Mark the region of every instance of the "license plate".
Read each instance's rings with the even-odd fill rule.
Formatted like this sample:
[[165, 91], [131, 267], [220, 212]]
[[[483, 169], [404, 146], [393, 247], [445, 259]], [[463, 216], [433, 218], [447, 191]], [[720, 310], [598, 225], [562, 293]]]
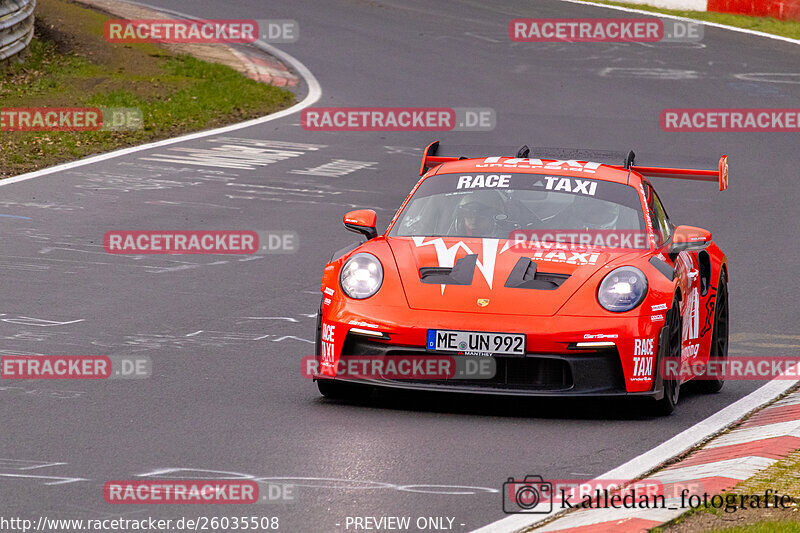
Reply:
[[438, 330], [428, 330], [426, 349], [433, 351], [464, 352], [469, 355], [502, 355], [525, 356], [525, 334], [520, 334]]

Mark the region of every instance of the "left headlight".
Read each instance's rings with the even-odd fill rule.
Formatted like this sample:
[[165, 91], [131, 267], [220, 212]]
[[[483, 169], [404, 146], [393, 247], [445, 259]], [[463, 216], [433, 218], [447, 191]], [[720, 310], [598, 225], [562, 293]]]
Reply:
[[614, 270], [607, 275], [600, 284], [597, 293], [597, 298], [602, 307], [613, 312], [625, 312], [633, 309], [642, 302], [647, 292], [647, 280], [643, 272], [637, 268], [629, 266], [624, 266]]
[[383, 279], [383, 271], [381, 263], [374, 255], [367, 253], [358, 253], [349, 258], [344, 265], [340, 273], [340, 284], [343, 291], [347, 296], [356, 299], [365, 299], [375, 294], [381, 286]]

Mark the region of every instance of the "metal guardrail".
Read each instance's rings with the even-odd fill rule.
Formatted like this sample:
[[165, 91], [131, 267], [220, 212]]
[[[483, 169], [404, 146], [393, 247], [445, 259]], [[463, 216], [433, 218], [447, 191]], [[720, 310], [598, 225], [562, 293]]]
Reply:
[[26, 48], [32, 39], [34, 30], [34, 10], [37, 0], [0, 0], [0, 61], [6, 60], [18, 54]]

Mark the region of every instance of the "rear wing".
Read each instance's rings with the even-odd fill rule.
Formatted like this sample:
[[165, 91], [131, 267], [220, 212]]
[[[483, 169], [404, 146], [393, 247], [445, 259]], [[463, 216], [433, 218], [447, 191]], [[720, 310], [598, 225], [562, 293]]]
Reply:
[[420, 176], [424, 175], [427, 169], [435, 167], [443, 163], [462, 159], [466, 159], [466, 157], [460, 156], [444, 156], [438, 155], [439, 145], [439, 141], [434, 141], [427, 146], [423, 152], [422, 160], [420, 168]]
[[721, 155], [718, 165], [718, 169], [714, 170], [687, 169], [677, 168], [655, 167], [637, 166], [633, 164], [633, 152], [631, 152], [625, 164], [621, 166], [617, 165], [607, 165], [615, 168], [625, 170], [632, 170], [646, 177], [670, 178], [703, 181], [718, 182], [720, 191], [726, 190], [728, 186], [728, 164], [726, 155]]
[[[634, 155], [631, 151], [625, 160], [624, 165], [605, 165], [613, 168], [624, 170], [631, 170], [648, 177], [670, 178], [717, 182], [720, 192], [728, 188], [728, 164], [726, 155], [721, 156], [717, 169], [713, 170], [673, 168], [661, 167], [650, 167], [634, 165]], [[462, 156], [449, 156], [439, 155], [439, 141], [434, 141], [427, 146], [423, 152], [422, 160], [420, 168], [420, 176], [424, 175], [427, 170], [446, 162], [455, 161], [467, 158]], [[530, 149], [526, 146], [522, 146], [514, 157], [525, 158], [529, 157]]]

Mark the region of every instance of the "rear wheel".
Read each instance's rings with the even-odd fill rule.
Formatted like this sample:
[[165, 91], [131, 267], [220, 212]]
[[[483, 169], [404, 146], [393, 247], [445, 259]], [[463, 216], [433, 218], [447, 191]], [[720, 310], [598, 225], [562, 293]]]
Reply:
[[[668, 360], [674, 361], [680, 364], [680, 356], [682, 336], [682, 324], [679, 303], [676, 298], [664, 321], [667, 329], [667, 341], [664, 346], [660, 346], [661, 355], [659, 367], [659, 372], [666, 368], [672, 368], [672, 366], [664, 364]], [[653, 410], [656, 415], [668, 415], [673, 412], [678, 402], [680, 394], [680, 373], [672, 378], [662, 375], [664, 394], [662, 398], [657, 400]]]
[[[724, 272], [720, 275], [714, 312], [714, 323], [709, 358], [709, 362], [722, 362], [727, 360], [728, 354], [729, 332], [729, 317], [728, 294], [726, 279]], [[715, 393], [720, 391], [724, 384], [724, 376], [711, 379], [698, 380], [697, 389], [706, 393]], [[719, 364], [715, 364], [715, 369], [724, 368]]]

